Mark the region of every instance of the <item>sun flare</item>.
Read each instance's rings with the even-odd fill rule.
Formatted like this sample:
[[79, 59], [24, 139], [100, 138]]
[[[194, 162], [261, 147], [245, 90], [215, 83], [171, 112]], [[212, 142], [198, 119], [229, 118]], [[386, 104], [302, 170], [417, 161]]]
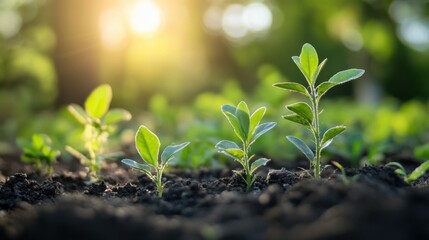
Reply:
[[158, 30], [161, 24], [162, 18], [162, 14], [160, 9], [157, 4], [153, 2], [145, 0], [140, 2], [135, 5], [131, 11], [129, 16], [131, 28], [133, 32], [143, 35], [147, 35], [152, 34]]

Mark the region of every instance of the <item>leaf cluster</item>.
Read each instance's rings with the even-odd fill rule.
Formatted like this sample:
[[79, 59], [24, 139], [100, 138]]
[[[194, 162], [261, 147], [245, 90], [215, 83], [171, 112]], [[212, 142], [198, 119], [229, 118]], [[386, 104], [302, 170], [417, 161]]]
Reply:
[[52, 142], [48, 135], [44, 134], [33, 134], [30, 140], [22, 138], [17, 140], [18, 145], [22, 148], [22, 153], [21, 160], [25, 163], [31, 163], [35, 165], [37, 171], [42, 172], [46, 172], [50, 175], [52, 172], [53, 164], [60, 154], [60, 151], [55, 149], [52, 145]]
[[168, 165], [170, 161], [174, 159], [175, 155], [187, 146], [190, 142], [187, 142], [175, 145], [169, 145], [163, 150], [159, 160], [159, 153], [161, 145], [160, 141], [156, 134], [151, 131], [146, 127], [142, 125], [139, 128], [136, 134], [135, 139], [136, 148], [143, 161], [142, 163], [137, 162], [131, 159], [123, 159], [122, 162], [127, 165], [134, 169], [138, 170], [146, 174], [156, 185], [159, 197], [162, 197], [164, 186], [162, 182], [162, 175], [165, 169]]
[[232, 158], [240, 163], [244, 169], [244, 174], [237, 172], [243, 179], [246, 183], [247, 187], [250, 188], [256, 178], [253, 173], [260, 167], [266, 164], [270, 159], [262, 158], [255, 160], [251, 165], [250, 162], [255, 155], [249, 156], [249, 151], [252, 144], [259, 138], [273, 128], [277, 124], [274, 122], [260, 123], [266, 111], [266, 107], [261, 107], [251, 114], [247, 105], [243, 100], [236, 107], [231, 105], [224, 105], [220, 108], [232, 127], [234, 132], [241, 142], [241, 147], [235, 142], [227, 140], [223, 140], [216, 144], [215, 148], [227, 156]]

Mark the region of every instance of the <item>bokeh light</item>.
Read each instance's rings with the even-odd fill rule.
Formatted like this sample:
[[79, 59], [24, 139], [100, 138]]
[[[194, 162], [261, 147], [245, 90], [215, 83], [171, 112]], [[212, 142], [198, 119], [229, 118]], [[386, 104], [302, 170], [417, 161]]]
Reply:
[[143, 35], [149, 35], [154, 33], [160, 28], [162, 20], [162, 14], [160, 9], [158, 5], [151, 1], [144, 0], [137, 3], [132, 8], [129, 15], [131, 28], [135, 33]]
[[124, 22], [121, 13], [112, 9], [111, 9], [102, 13], [100, 17], [100, 24], [101, 38], [104, 45], [107, 49], [114, 50], [119, 49], [123, 46], [126, 36], [126, 32], [124, 28]]

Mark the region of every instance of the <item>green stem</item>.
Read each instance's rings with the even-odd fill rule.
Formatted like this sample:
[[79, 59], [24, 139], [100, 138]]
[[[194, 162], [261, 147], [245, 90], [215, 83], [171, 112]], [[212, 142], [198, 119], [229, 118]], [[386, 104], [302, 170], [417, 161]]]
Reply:
[[245, 155], [244, 158], [245, 165], [246, 183], [247, 189], [250, 189], [252, 182], [252, 177], [250, 173], [250, 165], [248, 157], [248, 145], [245, 143], [243, 143], [243, 150]]
[[317, 92], [315, 88], [311, 86], [311, 97], [312, 109], [314, 118], [313, 125], [313, 130], [315, 141], [316, 146], [315, 153], [315, 157], [313, 162], [314, 166], [314, 177], [319, 178], [320, 178], [320, 164], [321, 148], [320, 135], [319, 114], [319, 107], [318, 105], [319, 103], [317, 99]]
[[161, 169], [157, 169], [156, 176], [156, 185], [158, 194], [158, 198], [162, 198], [163, 191], [162, 178], [162, 171]]

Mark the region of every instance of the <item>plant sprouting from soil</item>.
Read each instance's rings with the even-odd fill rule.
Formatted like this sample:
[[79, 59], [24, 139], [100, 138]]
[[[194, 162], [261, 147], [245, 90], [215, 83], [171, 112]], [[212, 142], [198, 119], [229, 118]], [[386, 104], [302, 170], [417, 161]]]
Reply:
[[352, 177], [347, 176], [345, 169], [341, 164], [336, 161], [332, 161], [331, 163], [340, 170], [340, 171], [339, 177], [343, 183], [347, 185], [357, 180], [358, 175], [356, 175]]
[[158, 156], [161, 144], [159, 139], [156, 134], [155, 134], [146, 127], [142, 125], [138, 130], [136, 134], [135, 139], [136, 148], [139, 154], [144, 162], [140, 163], [130, 159], [123, 159], [122, 162], [127, 165], [146, 174], [155, 184], [158, 192], [158, 197], [161, 198], [163, 193], [164, 188], [164, 184], [162, 182], [162, 176], [165, 169], [168, 165], [171, 160], [175, 157], [174, 155], [180, 151], [188, 145], [190, 144], [187, 142], [175, 145], [170, 145], [165, 148], [161, 154], [160, 161]]
[[429, 161], [426, 161], [422, 163], [422, 164], [409, 174], [407, 174], [407, 172], [403, 166], [399, 163], [397, 162], [391, 162], [385, 165], [387, 166], [391, 166], [396, 168], [395, 173], [402, 177], [404, 181], [408, 184], [412, 183], [413, 182], [425, 174], [425, 173], [429, 168]]
[[235, 107], [231, 105], [223, 105], [221, 109], [223, 113], [229, 122], [238, 138], [241, 140], [241, 146], [234, 142], [233, 141], [223, 140], [216, 144], [216, 148], [221, 152], [239, 162], [244, 167], [244, 173], [239, 171], [233, 171], [241, 176], [246, 184], [248, 189], [250, 188], [256, 179], [255, 172], [258, 168], [266, 164], [270, 159], [262, 158], [255, 160], [251, 165], [250, 163], [254, 155], [248, 155], [251, 149], [251, 145], [261, 136], [273, 128], [276, 124], [275, 122], [271, 122], [260, 124], [260, 122], [265, 114], [267, 108], [263, 107], [258, 109], [252, 114], [250, 115], [248, 107], [246, 103], [242, 101]]
[[321, 170], [321, 156], [322, 150], [329, 146], [335, 137], [344, 131], [347, 127], [343, 126], [336, 126], [329, 129], [322, 134], [320, 127], [320, 116], [322, 111], [319, 108], [319, 103], [321, 98], [327, 91], [336, 86], [358, 78], [364, 74], [364, 70], [358, 69], [350, 69], [338, 72], [328, 80], [316, 86], [316, 82], [320, 72], [328, 59], [323, 60], [319, 65], [318, 54], [312, 45], [307, 43], [303, 45], [300, 56], [293, 56], [292, 59], [305, 77], [308, 87], [306, 87], [301, 84], [293, 82], [285, 82], [273, 84], [276, 87], [302, 94], [308, 98], [310, 105], [304, 102], [296, 102], [285, 107], [293, 113], [282, 117], [285, 119], [304, 126], [311, 132], [314, 138], [315, 147], [314, 151], [299, 138], [292, 136], [287, 136], [287, 139], [295, 145], [309, 160], [311, 165], [314, 170], [314, 177], [319, 178]]
[[21, 160], [25, 163], [32, 163], [40, 174], [45, 173], [51, 175], [53, 171], [53, 164], [60, 154], [59, 150], [54, 149], [51, 139], [45, 134], [33, 134], [30, 140], [22, 138], [17, 140], [18, 145], [22, 148], [22, 153]]
[[131, 114], [127, 111], [123, 109], [109, 109], [112, 97], [112, 90], [110, 86], [105, 84], [99, 86], [94, 90], [90, 94], [86, 100], [84, 105], [85, 109], [75, 103], [68, 106], [69, 111], [80, 123], [84, 125], [84, 131], [83, 135], [85, 144], [85, 148], [88, 152], [88, 156], [83, 154], [69, 146], [66, 147], [66, 150], [81, 161], [85, 165], [89, 168], [89, 181], [92, 182], [98, 180], [102, 162], [107, 159], [118, 154], [104, 155], [104, 148], [110, 134], [113, 130], [116, 123], [123, 121], [127, 121], [131, 119]]

